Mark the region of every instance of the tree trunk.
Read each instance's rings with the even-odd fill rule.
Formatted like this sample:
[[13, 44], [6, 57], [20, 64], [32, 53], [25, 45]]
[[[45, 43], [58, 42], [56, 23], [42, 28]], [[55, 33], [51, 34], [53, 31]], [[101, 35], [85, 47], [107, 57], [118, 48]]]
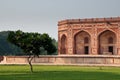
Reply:
[[35, 56], [33, 56], [29, 55], [28, 60], [28, 64], [29, 62], [31, 72], [33, 73], [33, 67], [31, 62]]

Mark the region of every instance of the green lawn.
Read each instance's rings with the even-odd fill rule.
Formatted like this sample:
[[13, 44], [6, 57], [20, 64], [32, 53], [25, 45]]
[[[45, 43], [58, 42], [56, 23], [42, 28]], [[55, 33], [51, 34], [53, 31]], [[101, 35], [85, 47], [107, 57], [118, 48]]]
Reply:
[[98, 67], [88, 67], [72, 66], [34, 66], [34, 73], [31, 73], [29, 70], [29, 66], [27, 65], [19, 66], [21, 65], [0, 65], [0, 80], [120, 80], [120, 68], [116, 67], [102, 67], [102, 69], [101, 69]]

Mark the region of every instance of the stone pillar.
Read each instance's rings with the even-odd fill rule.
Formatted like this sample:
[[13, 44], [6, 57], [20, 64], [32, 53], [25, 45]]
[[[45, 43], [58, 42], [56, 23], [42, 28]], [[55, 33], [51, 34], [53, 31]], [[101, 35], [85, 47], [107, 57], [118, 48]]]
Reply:
[[59, 44], [61, 44], [60, 35], [59, 30], [58, 33], [58, 55], [60, 55], [60, 49], [61, 45]]
[[97, 29], [94, 25], [93, 30], [93, 34], [91, 36], [91, 54], [93, 55], [97, 55], [98, 53], [98, 49], [97, 51], [98, 46], [97, 41], [98, 43], [97, 38]]
[[117, 55], [120, 55], [120, 24], [119, 22], [118, 29], [117, 36], [118, 34], [117, 39]]
[[68, 50], [67, 48], [68, 52], [68, 55], [72, 55], [73, 53], [73, 31], [71, 26], [69, 24], [68, 29], [67, 36], [68, 34], [67, 39], [67, 45], [68, 47], [67, 46]]

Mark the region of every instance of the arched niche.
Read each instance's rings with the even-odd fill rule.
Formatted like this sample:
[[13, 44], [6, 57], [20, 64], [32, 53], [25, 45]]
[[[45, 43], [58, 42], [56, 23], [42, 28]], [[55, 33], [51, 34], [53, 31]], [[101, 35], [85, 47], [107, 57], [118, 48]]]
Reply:
[[91, 42], [90, 41], [91, 39], [89, 33], [88, 33], [84, 31], [81, 31], [77, 33], [74, 37], [74, 53], [77, 54], [90, 54], [91, 47], [90, 44]]
[[107, 30], [103, 31], [103, 32], [99, 34], [98, 39], [98, 53], [104, 55], [111, 55], [117, 53], [115, 52], [116, 48], [116, 35], [113, 31]]
[[64, 35], [62, 35], [61, 40], [61, 45], [60, 54], [66, 54], [67, 52], [67, 37]]

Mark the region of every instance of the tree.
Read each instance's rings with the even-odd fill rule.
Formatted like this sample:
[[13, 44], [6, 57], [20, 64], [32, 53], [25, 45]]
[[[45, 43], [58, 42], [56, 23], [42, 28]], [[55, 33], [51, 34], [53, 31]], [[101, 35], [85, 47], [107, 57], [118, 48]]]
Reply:
[[52, 39], [52, 43], [55, 45], [56, 49], [57, 49], [55, 53], [52, 54], [56, 55], [58, 54], [58, 41], [57, 41], [54, 39]]
[[16, 45], [12, 44], [11, 43], [7, 41], [7, 36], [8, 38], [9, 31], [1, 31], [0, 34], [0, 54], [1, 56], [6, 55], [24, 55], [23, 51], [18, 47]]
[[55, 45], [53, 45], [51, 37], [49, 37], [49, 35], [45, 33], [44, 34], [32, 33], [26, 33], [19, 30], [17, 31], [11, 31], [8, 36], [8, 41], [16, 45], [22, 49], [28, 56], [29, 54], [28, 61], [28, 62], [30, 66], [31, 72], [33, 72], [33, 68], [31, 63], [34, 57], [35, 59], [36, 55], [38, 58], [41, 53], [41, 47], [45, 49], [46, 50], [48, 54], [54, 53], [56, 50], [56, 49]]

